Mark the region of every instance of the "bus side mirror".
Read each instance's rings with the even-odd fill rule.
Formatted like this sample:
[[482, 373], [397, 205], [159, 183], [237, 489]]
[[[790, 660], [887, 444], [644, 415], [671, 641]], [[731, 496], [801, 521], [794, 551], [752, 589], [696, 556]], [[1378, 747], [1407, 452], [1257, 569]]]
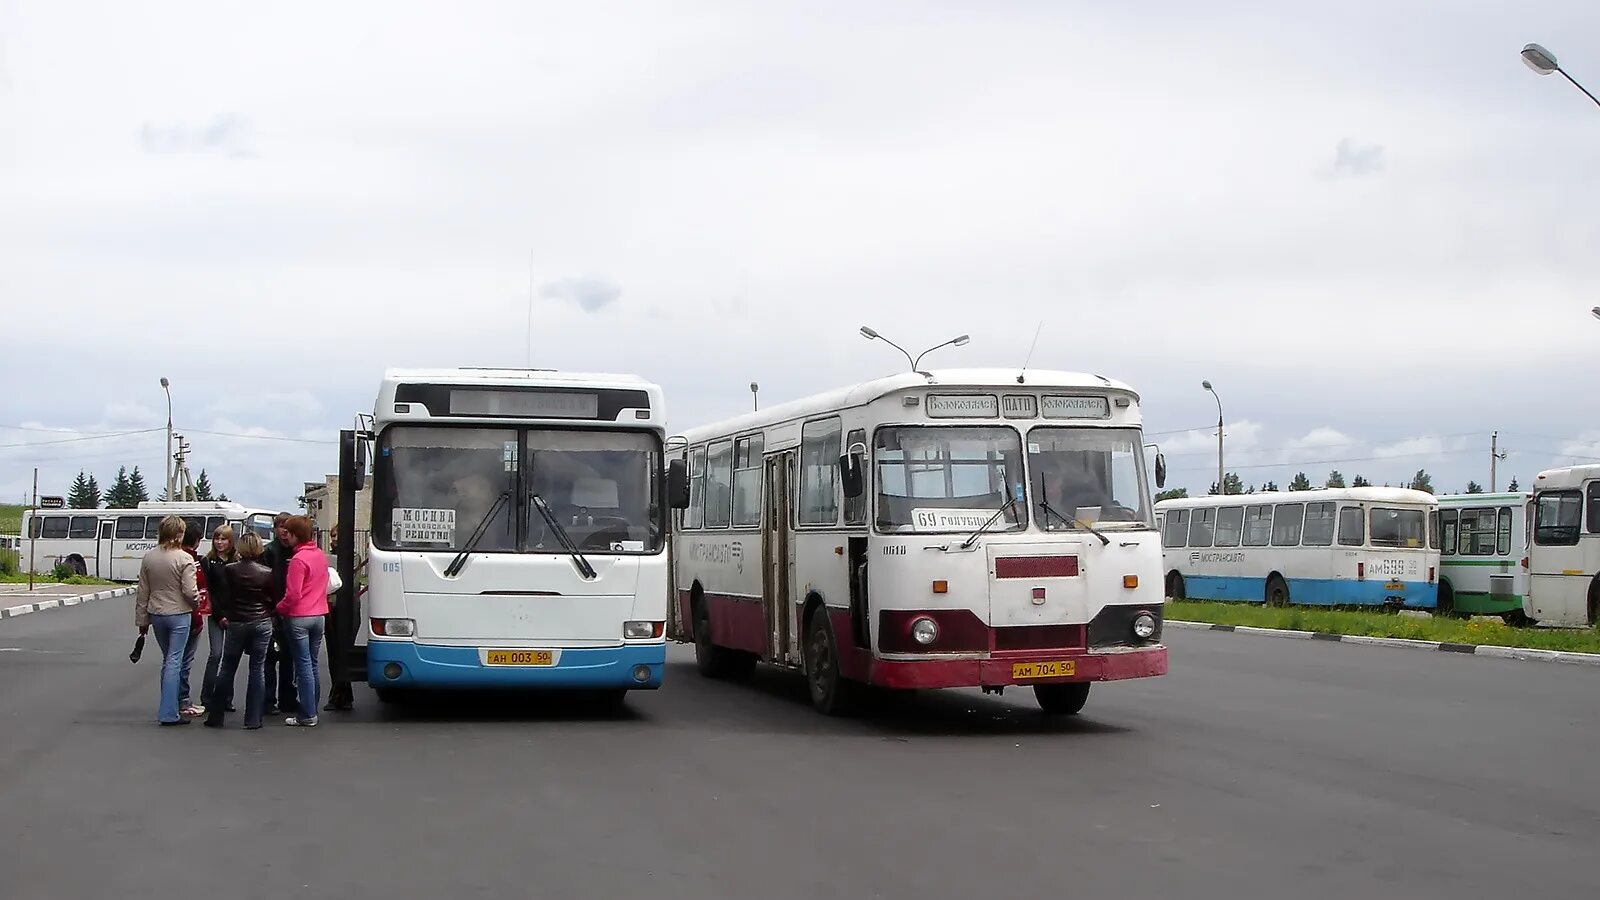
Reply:
[[861, 455], [854, 453], [846, 453], [840, 457], [839, 466], [844, 496], [851, 499], [860, 497], [864, 491], [864, 481]]
[[690, 501], [690, 490], [687, 463], [683, 458], [669, 460], [667, 484], [668, 500], [670, 508], [678, 510], [687, 509]]
[[1155, 477], [1158, 490], [1164, 488], [1166, 480], [1167, 469], [1163, 454], [1158, 451], [1156, 455], [1155, 464]]
[[358, 435], [355, 439], [354, 458], [354, 470], [352, 474], [352, 479], [357, 491], [361, 490], [365, 487], [368, 461], [368, 443]]

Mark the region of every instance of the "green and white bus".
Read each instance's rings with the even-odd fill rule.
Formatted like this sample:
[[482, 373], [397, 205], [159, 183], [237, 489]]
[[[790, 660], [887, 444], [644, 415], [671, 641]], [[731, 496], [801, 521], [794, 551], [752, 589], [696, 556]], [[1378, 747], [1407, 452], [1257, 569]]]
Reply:
[[1438, 534], [1442, 537], [1437, 614], [1498, 615], [1513, 623], [1524, 619], [1523, 605], [1528, 583], [1528, 529], [1532, 492], [1445, 495], [1438, 498]]

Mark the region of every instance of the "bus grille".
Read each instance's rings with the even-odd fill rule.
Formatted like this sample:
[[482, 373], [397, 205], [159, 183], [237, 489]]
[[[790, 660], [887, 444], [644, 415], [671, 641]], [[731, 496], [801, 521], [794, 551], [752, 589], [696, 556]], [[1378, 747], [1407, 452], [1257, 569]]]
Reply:
[[994, 628], [994, 650], [999, 651], [1015, 651], [1086, 647], [1086, 626], [1079, 624], [1066, 625], [1012, 626]]

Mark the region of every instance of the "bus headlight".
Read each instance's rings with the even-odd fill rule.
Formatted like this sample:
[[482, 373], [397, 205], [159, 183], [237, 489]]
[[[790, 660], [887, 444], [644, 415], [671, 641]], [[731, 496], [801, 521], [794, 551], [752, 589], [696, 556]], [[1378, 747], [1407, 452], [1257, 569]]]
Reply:
[[913, 621], [910, 631], [912, 637], [917, 643], [925, 646], [933, 644], [938, 638], [939, 630], [936, 622], [930, 618], [923, 617]]
[[407, 638], [415, 636], [415, 625], [414, 620], [393, 618], [389, 619], [374, 618], [370, 621], [372, 634], [384, 637], [400, 637]]
[[1154, 616], [1147, 612], [1140, 612], [1134, 618], [1132, 624], [1132, 630], [1135, 637], [1140, 640], [1149, 640], [1155, 633], [1157, 625]]
[[661, 637], [664, 631], [664, 623], [657, 621], [625, 621], [624, 626], [624, 639], [649, 639]]

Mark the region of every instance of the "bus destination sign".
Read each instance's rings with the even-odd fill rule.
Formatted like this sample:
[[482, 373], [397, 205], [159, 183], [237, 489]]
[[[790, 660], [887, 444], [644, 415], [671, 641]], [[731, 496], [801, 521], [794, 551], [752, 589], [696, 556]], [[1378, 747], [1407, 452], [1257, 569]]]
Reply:
[[1086, 396], [1046, 395], [1042, 397], [1041, 406], [1043, 419], [1102, 419], [1110, 417], [1110, 403], [1106, 396]]
[[63, 509], [66, 505], [65, 498], [58, 496], [40, 496], [38, 499], [38, 508], [43, 509]]
[[991, 394], [951, 395], [929, 394], [926, 401], [926, 413], [931, 418], [993, 418], [999, 416], [999, 405], [996, 396]]
[[462, 389], [451, 389], [450, 394], [450, 413], [454, 415], [507, 416], [535, 418], [592, 419], [598, 417], [599, 395], [592, 392]]

